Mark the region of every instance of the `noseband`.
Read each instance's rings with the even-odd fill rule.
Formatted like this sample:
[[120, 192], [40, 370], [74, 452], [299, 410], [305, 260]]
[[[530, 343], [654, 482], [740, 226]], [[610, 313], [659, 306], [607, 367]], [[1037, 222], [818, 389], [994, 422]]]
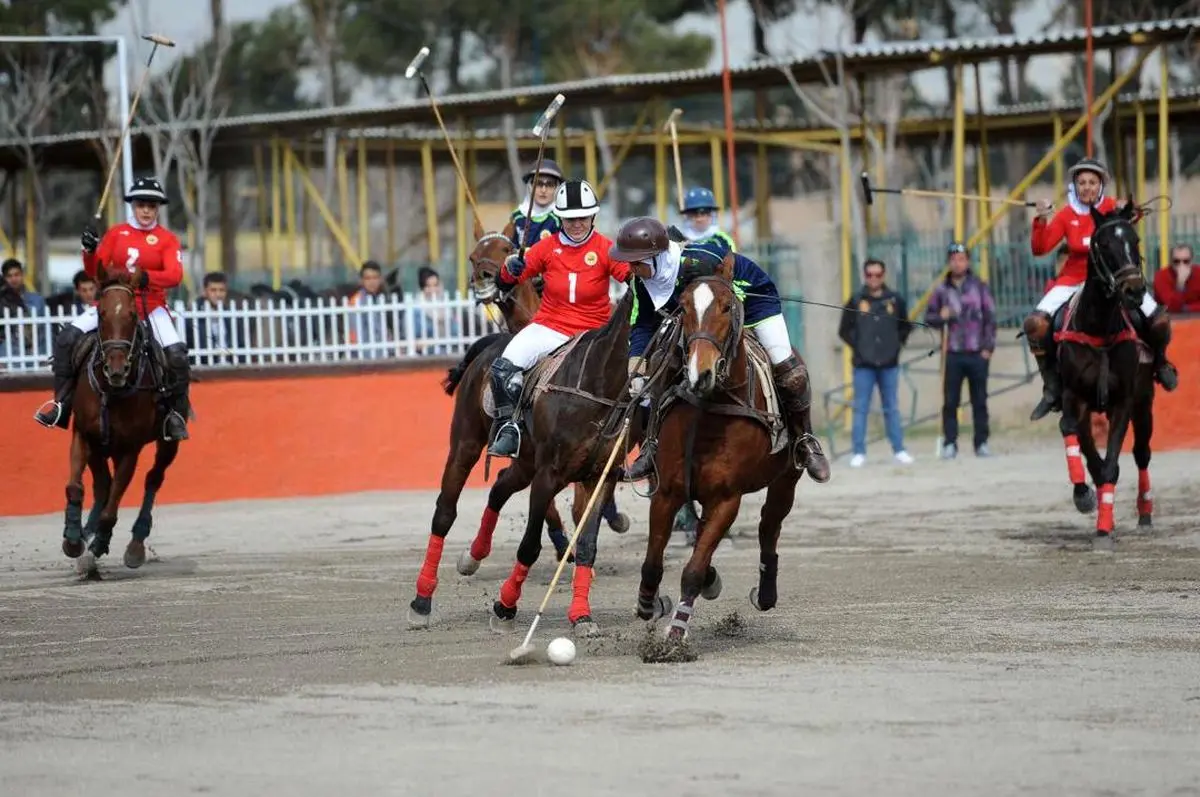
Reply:
[[718, 386], [725, 384], [729, 375], [729, 369], [737, 352], [737, 347], [741, 339], [744, 320], [744, 310], [742, 304], [736, 297], [729, 282], [718, 276], [707, 276], [694, 279], [689, 283], [688, 290], [694, 290], [692, 286], [702, 283], [719, 286], [733, 295], [730, 314], [731, 320], [724, 340], [719, 339], [713, 334], [701, 328], [694, 332], [683, 337], [681, 344], [685, 358], [693, 342], [704, 341], [711, 343], [720, 353], [715, 369]]

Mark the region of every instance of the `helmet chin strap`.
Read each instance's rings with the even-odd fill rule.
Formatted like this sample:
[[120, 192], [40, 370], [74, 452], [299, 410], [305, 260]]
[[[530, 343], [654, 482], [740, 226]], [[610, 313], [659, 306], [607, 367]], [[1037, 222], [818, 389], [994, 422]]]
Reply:
[[591, 237], [595, 230], [595, 216], [588, 217], [589, 225], [587, 232], [582, 238], [576, 239], [567, 232], [567, 228], [565, 222], [570, 220], [564, 220], [564, 224], [560, 232], [561, 240], [566, 244], [576, 246], [582, 245]]

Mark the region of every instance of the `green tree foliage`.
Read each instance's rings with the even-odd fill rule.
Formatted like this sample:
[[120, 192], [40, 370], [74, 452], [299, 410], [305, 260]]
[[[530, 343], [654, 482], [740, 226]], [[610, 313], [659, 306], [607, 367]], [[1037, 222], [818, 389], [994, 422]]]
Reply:
[[94, 34], [98, 26], [114, 17], [119, 0], [13, 0], [0, 4], [0, 33], [7, 35], [69, 35]]

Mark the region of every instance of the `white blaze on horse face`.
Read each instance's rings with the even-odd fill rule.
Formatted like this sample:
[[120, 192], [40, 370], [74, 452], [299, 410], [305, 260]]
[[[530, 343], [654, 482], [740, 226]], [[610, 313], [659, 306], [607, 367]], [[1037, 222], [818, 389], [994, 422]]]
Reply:
[[[700, 283], [693, 292], [693, 301], [697, 319], [697, 329], [702, 328], [703, 320], [705, 315], [715, 298], [711, 288], [704, 283]], [[694, 388], [699, 381], [698, 353], [694, 346], [688, 364], [688, 376], [690, 386]]]

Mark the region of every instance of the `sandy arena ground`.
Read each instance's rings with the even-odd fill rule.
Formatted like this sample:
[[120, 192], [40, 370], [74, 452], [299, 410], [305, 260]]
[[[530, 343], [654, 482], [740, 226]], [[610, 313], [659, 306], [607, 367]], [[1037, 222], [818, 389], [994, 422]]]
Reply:
[[[404, 621], [432, 510], [432, 494], [365, 494], [341, 498], [163, 507], [151, 541], [160, 558], [133, 572], [119, 562], [134, 512], [125, 512], [103, 582], [79, 583], [59, 549], [58, 516], [0, 520], [0, 793], [25, 797], [74, 794], [501, 795], [515, 794], [658, 795], [1200, 794], [1200, 531], [1195, 452], [1155, 456], [1156, 525], [1152, 534], [1133, 530], [1135, 472], [1130, 460], [1118, 493], [1119, 543], [1115, 555], [1090, 553], [1091, 520], [1073, 511], [1061, 449], [1054, 447], [900, 468], [878, 462], [853, 472], [839, 461], [830, 485], [803, 484], [781, 546], [780, 606], [761, 615], [746, 600], [757, 569], [756, 523], [761, 495], [747, 498], [734, 537], [716, 556], [726, 591], [716, 602], [700, 602], [693, 633], [698, 662], [648, 666], [635, 654], [645, 629], [633, 616], [648, 504], [623, 488], [619, 501], [636, 519], [628, 535], [603, 531], [592, 607], [606, 634], [583, 643], [574, 667], [504, 666], [501, 660], [520, 642], [553, 570], [545, 551], [526, 588], [515, 634], [502, 638], [487, 630], [487, 610], [513, 559], [525, 496], [513, 501], [497, 533], [496, 549], [474, 578], [458, 577], [452, 564], [474, 531], [485, 494], [466, 494], [447, 546], [433, 629], [411, 632]], [[561, 587], [537, 636], [543, 644], [566, 630], [567, 589]], [[664, 585], [675, 598], [684, 546], [673, 544]]]

